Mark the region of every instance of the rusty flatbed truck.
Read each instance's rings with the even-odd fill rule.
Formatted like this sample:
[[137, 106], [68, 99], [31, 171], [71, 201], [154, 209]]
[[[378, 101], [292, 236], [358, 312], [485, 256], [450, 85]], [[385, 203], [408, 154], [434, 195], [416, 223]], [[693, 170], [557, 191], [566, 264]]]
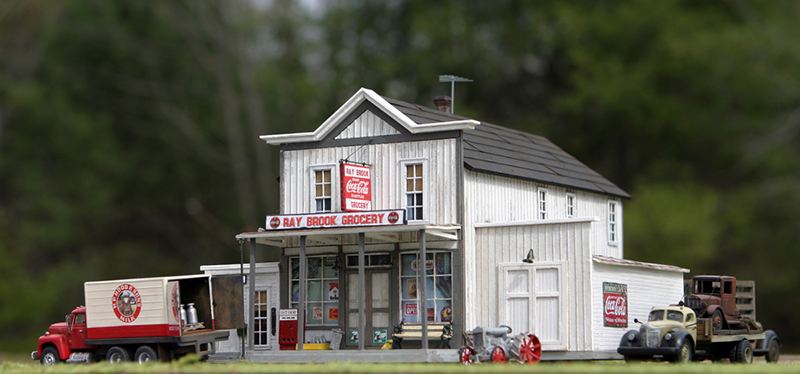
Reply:
[[[208, 275], [180, 276], [130, 279], [90, 282], [84, 284], [86, 306], [78, 306], [66, 317], [66, 321], [52, 324], [46, 333], [38, 339], [38, 348], [31, 353], [31, 358], [49, 366], [63, 361], [75, 363], [88, 363], [100, 360], [106, 360], [112, 363], [134, 360], [140, 363], [157, 360], [167, 361], [188, 353], [194, 353], [206, 357], [215, 351], [214, 342], [228, 339], [229, 332], [217, 330], [243, 327], [242, 278], [238, 276], [230, 277], [213, 277]], [[183, 304], [189, 306], [189, 318], [183, 318]]]
[[[674, 362], [684, 362], [708, 359], [714, 361], [728, 359], [732, 362], [750, 363], [754, 356], [764, 356], [768, 362], [778, 362], [781, 344], [776, 333], [771, 330], [764, 331], [761, 325], [753, 320], [749, 315], [743, 315], [736, 306], [736, 281], [735, 277], [702, 275], [693, 278], [686, 302], [667, 307], [653, 307], [647, 321], [638, 330], [631, 330], [624, 334], [617, 351], [628, 361], [648, 360], [657, 357]], [[754, 300], [741, 300], [748, 302], [748, 314], [755, 315]], [[749, 282], [749, 295], [753, 295], [754, 282]]]

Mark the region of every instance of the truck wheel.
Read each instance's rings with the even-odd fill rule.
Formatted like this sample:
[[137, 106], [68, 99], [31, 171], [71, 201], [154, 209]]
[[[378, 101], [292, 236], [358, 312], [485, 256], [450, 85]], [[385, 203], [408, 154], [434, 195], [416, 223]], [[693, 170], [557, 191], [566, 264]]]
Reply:
[[769, 344], [768, 350], [765, 356], [766, 361], [770, 363], [777, 363], [779, 359], [780, 353], [780, 345], [777, 339], [772, 339]]
[[149, 346], [144, 345], [138, 348], [134, 355], [134, 360], [140, 364], [144, 364], [153, 361], [157, 361], [157, 355], [154, 349]]
[[128, 351], [124, 348], [117, 346], [113, 346], [115, 347], [110, 348], [106, 356], [107, 359], [110, 363], [115, 364], [130, 361], [130, 355]]
[[723, 328], [725, 322], [725, 318], [721, 310], [717, 309], [712, 313], [711, 317], [713, 330], [715, 331], [720, 330]]
[[692, 361], [693, 352], [692, 343], [687, 339], [683, 341], [683, 342], [678, 353], [674, 356], [670, 358], [670, 362], [683, 363], [688, 363]]
[[731, 350], [730, 357], [730, 361], [733, 363], [752, 363], [753, 357], [753, 353], [752, 346], [749, 340], [743, 340], [737, 344], [735, 344]]
[[42, 355], [40, 361], [42, 365], [47, 365], [51, 366], [61, 362], [61, 360], [57, 349], [53, 347], [47, 347], [42, 351]]

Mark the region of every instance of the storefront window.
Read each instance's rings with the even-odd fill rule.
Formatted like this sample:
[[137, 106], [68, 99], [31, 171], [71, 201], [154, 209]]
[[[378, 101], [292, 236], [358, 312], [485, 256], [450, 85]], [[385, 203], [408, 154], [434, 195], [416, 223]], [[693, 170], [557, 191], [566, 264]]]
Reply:
[[420, 265], [418, 253], [401, 254], [401, 311], [404, 323], [421, 323], [420, 313], [424, 313], [429, 322], [452, 322], [452, 285], [451, 252], [435, 251], [426, 253], [425, 269], [426, 297], [426, 307], [423, 312], [419, 306], [419, 299], [417, 269]]
[[[307, 258], [305, 307], [306, 317], [306, 325], [325, 324], [338, 324], [339, 301], [339, 285], [338, 272], [336, 268], [336, 256], [318, 256]], [[291, 273], [290, 286], [291, 308], [300, 308], [299, 297], [299, 257], [292, 257], [290, 261]]]

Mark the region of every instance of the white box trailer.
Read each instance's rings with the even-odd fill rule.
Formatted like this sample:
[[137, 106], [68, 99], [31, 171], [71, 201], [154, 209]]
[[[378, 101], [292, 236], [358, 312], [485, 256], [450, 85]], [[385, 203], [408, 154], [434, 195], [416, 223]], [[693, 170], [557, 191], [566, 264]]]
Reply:
[[[66, 322], [53, 324], [45, 335], [40, 337], [38, 350], [32, 353], [32, 358], [41, 359], [43, 363], [54, 363], [64, 360], [71, 362], [89, 362], [101, 359], [117, 362], [133, 359], [140, 362], [159, 359], [165, 362], [187, 353], [194, 353], [204, 356], [214, 353], [214, 343], [228, 338], [229, 332], [223, 330], [243, 328], [242, 276], [188, 275], [86, 282], [84, 288], [86, 305], [77, 308], [68, 316]], [[191, 318], [182, 323], [181, 306], [193, 304], [192, 318], [196, 313], [196, 321]]]

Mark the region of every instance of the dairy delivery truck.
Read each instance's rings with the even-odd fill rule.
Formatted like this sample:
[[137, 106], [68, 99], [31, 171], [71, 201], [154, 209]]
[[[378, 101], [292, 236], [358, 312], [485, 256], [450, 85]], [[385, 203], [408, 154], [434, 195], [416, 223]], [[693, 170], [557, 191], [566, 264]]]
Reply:
[[187, 275], [179, 276], [84, 282], [85, 306], [76, 307], [66, 318], [66, 322], [52, 324], [46, 333], [38, 339], [38, 349], [31, 354], [32, 359], [40, 360], [42, 364], [51, 365], [64, 361], [86, 363], [103, 360], [118, 363], [132, 360], [142, 363], [155, 360], [168, 361], [189, 353], [194, 353], [206, 357], [214, 352], [214, 343], [228, 339], [229, 332], [220, 330], [243, 328], [244, 322], [242, 292], [242, 276]]

